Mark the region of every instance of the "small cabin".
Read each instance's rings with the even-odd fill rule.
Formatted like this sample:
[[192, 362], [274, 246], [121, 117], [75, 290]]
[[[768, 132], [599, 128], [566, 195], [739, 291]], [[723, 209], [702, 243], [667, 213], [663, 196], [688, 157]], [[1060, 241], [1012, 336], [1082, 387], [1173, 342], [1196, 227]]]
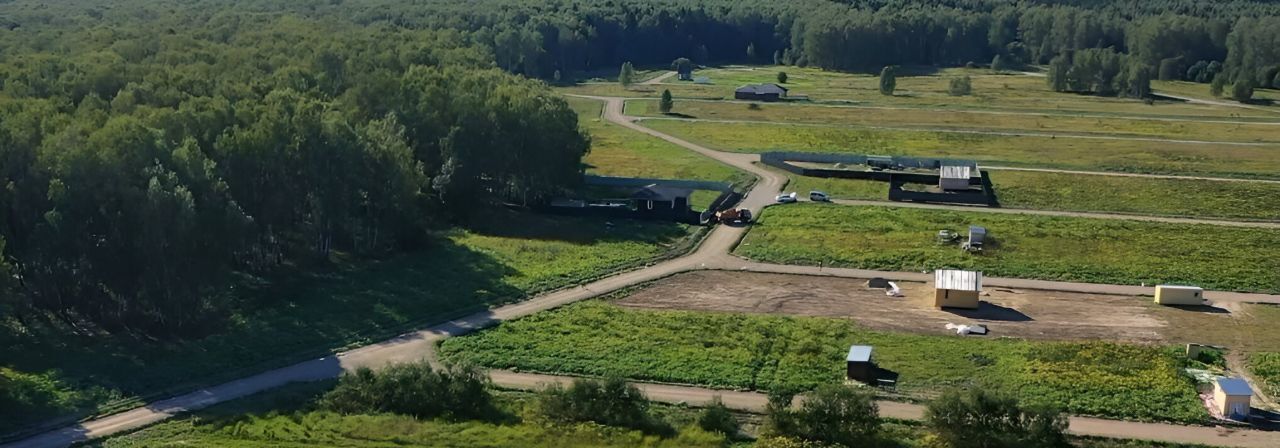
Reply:
[[949, 308], [978, 309], [980, 304], [980, 299], [982, 276], [982, 272], [957, 270], [936, 270], [934, 283], [935, 293], [930, 303], [936, 309]]
[[1241, 378], [1230, 378], [1225, 377], [1217, 379], [1214, 383], [1214, 404], [1216, 408], [1224, 418], [1241, 421], [1247, 421], [1250, 415], [1252, 390], [1247, 381]]
[[1156, 285], [1154, 302], [1163, 305], [1204, 305], [1203, 289], [1199, 287], [1189, 286], [1163, 285]]
[[968, 247], [972, 250], [981, 250], [984, 244], [986, 238], [987, 230], [985, 227], [979, 226], [974, 226], [970, 225], [968, 229]]
[[764, 101], [768, 102], [781, 100], [786, 98], [788, 89], [779, 85], [770, 83], [763, 84], [745, 85], [740, 87], [735, 90], [735, 99], [742, 100], [749, 100]]
[[968, 190], [970, 187], [971, 168], [967, 166], [945, 165], [940, 168], [939, 184], [939, 188], [945, 191]]
[[668, 187], [652, 184], [640, 188], [633, 192], [629, 198], [632, 202], [635, 213], [638, 217], [662, 219], [683, 219], [692, 213], [689, 200], [692, 193], [692, 189]]
[[852, 345], [847, 356], [847, 365], [846, 378], [850, 380], [862, 382], [866, 384], [874, 384], [876, 381], [876, 375], [877, 369], [872, 360], [872, 346]]

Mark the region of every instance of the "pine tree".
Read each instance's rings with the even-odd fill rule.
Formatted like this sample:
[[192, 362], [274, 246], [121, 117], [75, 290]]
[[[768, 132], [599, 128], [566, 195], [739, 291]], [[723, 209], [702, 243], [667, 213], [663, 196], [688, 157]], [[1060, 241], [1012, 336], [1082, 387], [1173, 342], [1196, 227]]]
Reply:
[[668, 89], [664, 89], [661, 95], [661, 98], [659, 104], [660, 111], [664, 114], [670, 113], [673, 108], [674, 104], [673, 97]]
[[625, 87], [630, 86], [633, 82], [635, 74], [634, 69], [631, 62], [625, 62], [622, 66], [620, 71], [619, 78], [619, 82]]
[[892, 96], [896, 88], [896, 69], [892, 66], [886, 66], [881, 70], [879, 86], [880, 91], [883, 95]]

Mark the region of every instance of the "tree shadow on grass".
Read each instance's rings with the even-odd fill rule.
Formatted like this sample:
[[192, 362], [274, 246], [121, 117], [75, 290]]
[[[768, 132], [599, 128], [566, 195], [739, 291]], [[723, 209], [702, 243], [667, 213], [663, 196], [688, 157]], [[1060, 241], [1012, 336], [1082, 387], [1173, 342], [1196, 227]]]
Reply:
[[60, 407], [45, 410], [6, 408], [15, 417], [1, 422], [0, 432], [10, 433], [55, 417], [129, 408], [125, 400], [136, 397], [152, 400], [330, 354], [350, 346], [385, 339], [406, 331], [524, 298], [527, 293], [503, 280], [516, 270], [491, 256], [442, 238], [421, 251], [380, 259], [341, 264], [322, 270], [282, 273], [257, 282], [241, 281], [229, 286], [226, 296], [233, 298], [232, 315], [223, 331], [198, 339], [157, 341], [122, 335], [75, 336], [52, 323], [34, 324], [19, 331], [0, 331], [0, 365], [18, 372], [56, 375], [58, 382], [48, 394], [70, 394], [73, 398]]
[[464, 225], [465, 229], [480, 235], [531, 240], [559, 241], [583, 245], [614, 242], [671, 243], [688, 236], [688, 229], [679, 223], [664, 221], [647, 221], [598, 217], [581, 217], [546, 214], [500, 208], [484, 211], [481, 219], [473, 219]]

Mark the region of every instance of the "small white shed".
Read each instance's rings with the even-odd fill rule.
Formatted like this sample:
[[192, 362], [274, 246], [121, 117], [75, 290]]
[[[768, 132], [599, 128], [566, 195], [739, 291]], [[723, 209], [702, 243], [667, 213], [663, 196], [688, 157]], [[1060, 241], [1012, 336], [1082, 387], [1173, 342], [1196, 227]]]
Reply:
[[944, 190], [965, 190], [969, 189], [970, 183], [969, 182], [972, 170], [969, 166], [956, 166], [942, 166], [940, 172], [939, 187]]
[[1189, 286], [1165, 285], [1158, 285], [1155, 289], [1155, 303], [1163, 305], [1204, 305], [1203, 289], [1199, 287]]
[[1217, 379], [1214, 383], [1214, 404], [1223, 417], [1234, 420], [1247, 421], [1250, 415], [1252, 390], [1248, 383], [1242, 378], [1224, 378]]

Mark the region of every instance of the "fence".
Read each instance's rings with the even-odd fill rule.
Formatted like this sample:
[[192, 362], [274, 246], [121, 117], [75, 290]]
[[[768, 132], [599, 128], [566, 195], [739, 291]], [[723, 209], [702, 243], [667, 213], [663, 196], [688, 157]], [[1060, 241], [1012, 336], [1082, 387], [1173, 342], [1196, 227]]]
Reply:
[[[841, 154], [775, 151], [761, 154], [761, 163], [795, 174], [808, 177], [862, 179], [885, 182], [889, 184], [888, 199], [892, 201], [906, 201], [978, 204], [998, 207], [999, 203], [987, 172], [978, 170], [975, 162], [968, 160], [898, 156], [874, 156], [854, 154]], [[788, 162], [879, 166], [885, 168], [939, 169], [943, 166], [966, 166], [979, 171], [980, 177], [969, 179], [969, 185], [981, 186], [982, 192], [954, 192], [940, 193], [911, 191], [902, 189], [903, 183], [938, 185], [940, 176], [936, 174], [889, 171], [812, 168], [798, 166]]]

